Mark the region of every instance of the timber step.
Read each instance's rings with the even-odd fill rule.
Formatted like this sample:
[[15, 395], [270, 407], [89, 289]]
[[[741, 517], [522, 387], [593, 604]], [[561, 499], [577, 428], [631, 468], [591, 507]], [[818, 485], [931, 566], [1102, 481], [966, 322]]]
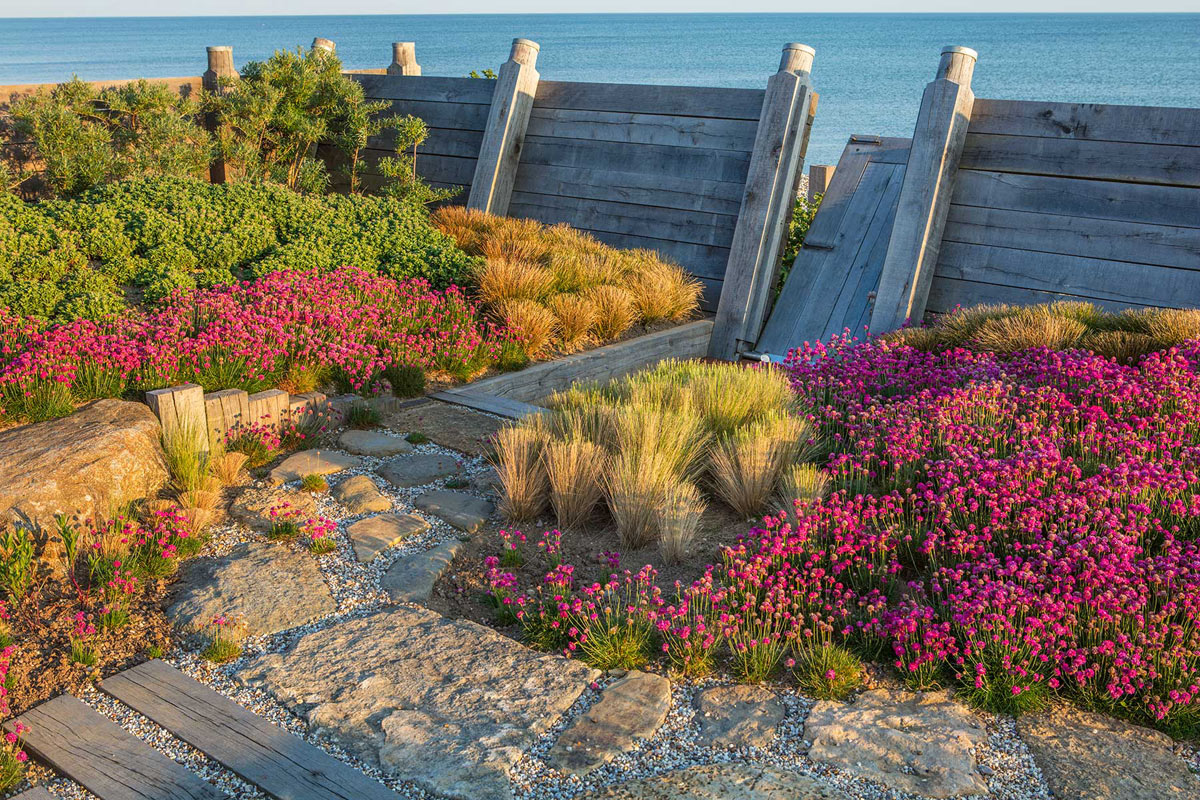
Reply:
[[[153, 660], [104, 679], [100, 686], [105, 693], [146, 717], [277, 800], [399, 800], [399, 796], [379, 782], [255, 714], [162, 661]], [[73, 696], [61, 695], [19, 716], [29, 730], [24, 734], [26, 750], [103, 800], [221, 800], [226, 794]], [[23, 800], [47, 800], [46, 789], [37, 788], [18, 796]]]
[[62, 695], [21, 714], [21, 721], [30, 728], [24, 734], [25, 749], [103, 800], [220, 800], [226, 797], [224, 793], [141, 740], [75, 697]]
[[152, 660], [103, 680], [101, 690], [150, 719], [266, 793], [280, 800], [399, 800], [397, 795], [379, 782], [255, 714], [162, 661]]

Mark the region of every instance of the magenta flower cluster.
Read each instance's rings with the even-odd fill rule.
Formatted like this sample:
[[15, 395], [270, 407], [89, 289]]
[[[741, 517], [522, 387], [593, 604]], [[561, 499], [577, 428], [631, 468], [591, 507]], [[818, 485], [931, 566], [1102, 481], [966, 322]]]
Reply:
[[478, 365], [487, 365], [499, 349], [493, 330], [479, 321], [477, 309], [456, 286], [439, 292], [420, 279], [396, 281], [352, 266], [330, 272], [280, 271], [254, 281], [176, 294], [156, 308], [97, 322], [82, 320], [47, 327], [0, 309], [0, 405], [25, 416], [63, 396], [79, 401], [196, 381], [207, 389], [238, 388], [255, 391], [274, 386], [297, 371], [327, 370], [353, 389], [378, 384], [384, 370], [394, 364], [408, 364], [460, 374]]
[[831, 496], [773, 514], [722, 552], [721, 562], [690, 586], [675, 585], [673, 597], [650, 586], [651, 572], [579, 587], [565, 564], [516, 597], [511, 574], [505, 573], [505, 593], [534, 639], [577, 653], [599, 634], [614, 635], [616, 610], [655, 630], [654, 642], [679, 669], [709, 665], [718, 653], [744, 678], [761, 680], [813, 646], [834, 644], [889, 661], [913, 687], [954, 686], [986, 708], [1023, 711], [1055, 695], [1178, 730], [1195, 729], [1200, 710], [1200, 342], [1152, 355], [1131, 367], [1084, 352], [1032, 350], [1004, 356], [960, 350], [931, 355], [894, 342], [837, 340], [793, 352], [785, 368], [831, 450], [827, 467], [836, 488]]

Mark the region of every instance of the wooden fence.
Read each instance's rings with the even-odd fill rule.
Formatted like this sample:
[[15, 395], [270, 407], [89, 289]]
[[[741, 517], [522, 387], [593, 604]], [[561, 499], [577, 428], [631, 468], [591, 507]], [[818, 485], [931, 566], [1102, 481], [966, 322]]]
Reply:
[[[778, 71], [767, 79], [765, 89], [747, 89], [542, 81], [536, 67], [539, 45], [518, 38], [495, 80], [423, 76], [412, 42], [393, 43], [392, 63], [385, 69], [349, 71], [370, 99], [389, 101], [391, 112], [421, 117], [431, 131], [416, 158], [416, 172], [435, 187], [457, 189], [456, 202], [493, 213], [570, 225], [616, 247], [650, 249], [680, 264], [704, 284], [703, 308], [716, 312], [710, 355], [731, 358], [757, 340], [776, 275], [818, 100], [810, 82], [814, 51], [802, 44], [785, 44]], [[221, 80], [235, 77], [231, 47], [209, 47], [207, 72], [202, 77], [171, 80], [215, 90]], [[371, 140], [362, 157], [367, 166], [363, 182], [368, 189], [379, 185], [378, 159], [394, 154], [394, 140], [382, 135]], [[331, 147], [322, 144], [316, 153], [332, 161], [338, 157]], [[214, 181], [224, 180], [224, 166], [216, 162], [210, 174]], [[334, 42], [318, 37], [312, 45], [334, 51]], [[15, 87], [0, 87], [4, 97]]]

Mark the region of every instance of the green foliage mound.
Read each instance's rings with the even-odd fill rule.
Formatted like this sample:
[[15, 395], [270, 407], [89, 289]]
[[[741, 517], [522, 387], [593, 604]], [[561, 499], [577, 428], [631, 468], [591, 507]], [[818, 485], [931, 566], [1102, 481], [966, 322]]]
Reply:
[[276, 270], [307, 268], [326, 270], [349, 264], [376, 270], [395, 279], [421, 277], [440, 288], [459, 280], [473, 261], [450, 238], [431, 227], [425, 210], [409, 202], [389, 197], [301, 195], [283, 186], [248, 182], [220, 185], [183, 178], [160, 178], [120, 182], [96, 187], [74, 198], [30, 204], [12, 195], [0, 194], [0, 307], [9, 306], [15, 313], [55, 321], [98, 317], [135, 303], [152, 303], [178, 289], [207, 287], [260, 276]]

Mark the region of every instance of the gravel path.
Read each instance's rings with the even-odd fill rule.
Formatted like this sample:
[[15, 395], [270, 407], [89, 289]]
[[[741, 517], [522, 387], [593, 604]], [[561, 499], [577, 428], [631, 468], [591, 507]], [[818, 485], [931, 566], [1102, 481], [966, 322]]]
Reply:
[[[723, 684], [721, 680], [681, 681], [674, 686], [671, 711], [656, 735], [583, 779], [552, 771], [543, 760], [561, 730], [598, 700], [603, 687], [616, 678], [610, 674], [598, 687], [587, 689], [567, 714], [531, 748], [510, 772], [516, 800], [563, 800], [585, 796], [590, 790], [680, 767], [733, 762], [775, 767], [817, 777], [838, 788], [848, 800], [908, 800], [914, 796], [885, 788], [809, 759], [802, 733], [804, 721], [814, 703], [787, 686], [772, 686], [787, 712], [774, 739], [766, 749], [715, 749], [698, 744], [698, 726], [694, 704], [698, 690]], [[347, 525], [367, 515], [350, 516], [326, 493], [317, 498], [320, 513], [338, 522], [336, 551], [319, 557], [320, 570], [336, 601], [338, 612], [311, 624], [279, 634], [246, 640], [242, 657], [227, 665], [212, 665], [193, 651], [175, 653], [165, 659], [186, 673], [278, 725], [381, 780], [407, 799], [435, 800], [425, 791], [382, 775], [309, 731], [305, 723], [261, 690], [248, 689], [230, 678], [253, 654], [284, 651], [299, 635], [378, 609], [388, 602], [379, 580], [395, 560], [460, 536], [459, 531], [429, 515], [430, 529], [382, 553], [368, 565], [357, 562], [345, 531]], [[976, 754], [995, 800], [1050, 800], [1049, 792], [1026, 747], [1017, 736], [1013, 719], [980, 713], [987, 726], [988, 741]], [[238, 800], [255, 800], [263, 796], [258, 790], [140, 715], [94, 690], [80, 698], [170, 757], [191, 768]], [[223, 555], [239, 542], [263, 540], [261, 536], [233, 523], [214, 529], [204, 555]], [[93, 796], [70, 781], [52, 777], [48, 770], [36, 766], [30, 774], [58, 797], [79, 800]], [[379, 488], [393, 500], [397, 513], [413, 512], [413, 499], [431, 487], [399, 489], [376, 477]], [[461, 461], [468, 476], [487, 468], [480, 458], [467, 458], [431, 443], [414, 448], [417, 453], [448, 455]], [[331, 485], [357, 474], [372, 472], [384, 459], [362, 457], [362, 467], [330, 476]], [[1182, 745], [1176, 750], [1194, 770], [1200, 771], [1200, 752]], [[302, 548], [301, 542], [278, 546]]]

